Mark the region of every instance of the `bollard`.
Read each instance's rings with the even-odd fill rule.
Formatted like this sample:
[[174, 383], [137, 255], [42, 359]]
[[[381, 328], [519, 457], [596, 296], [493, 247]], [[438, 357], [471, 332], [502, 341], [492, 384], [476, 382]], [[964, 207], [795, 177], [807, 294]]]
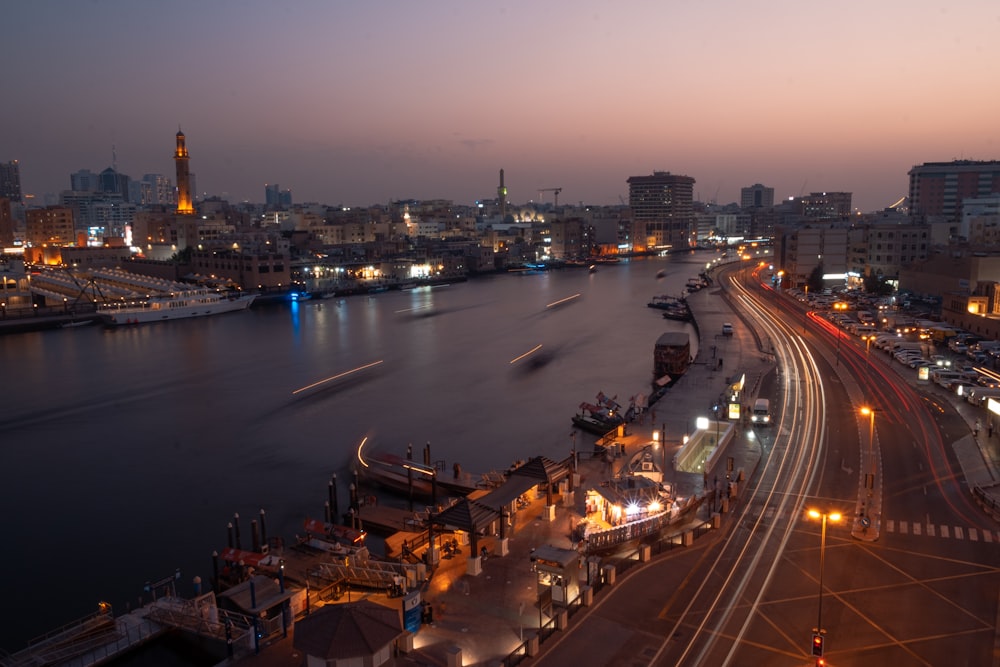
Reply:
[[606, 565], [602, 568], [606, 584], [610, 586], [614, 585], [616, 577], [616, 571], [614, 565], [608, 564], [610, 565]]
[[526, 653], [528, 657], [534, 657], [538, 655], [539, 651], [539, 638], [537, 634], [533, 633], [525, 642]]
[[649, 562], [651, 558], [651, 546], [647, 544], [643, 544], [639, 546], [638, 554], [639, 556], [639, 561], [643, 563]]
[[455, 645], [448, 647], [446, 654], [446, 663], [447, 667], [463, 667], [462, 652], [461, 648]]
[[585, 585], [581, 587], [580, 593], [581, 601], [581, 605], [584, 607], [590, 607], [593, 603], [593, 588]]

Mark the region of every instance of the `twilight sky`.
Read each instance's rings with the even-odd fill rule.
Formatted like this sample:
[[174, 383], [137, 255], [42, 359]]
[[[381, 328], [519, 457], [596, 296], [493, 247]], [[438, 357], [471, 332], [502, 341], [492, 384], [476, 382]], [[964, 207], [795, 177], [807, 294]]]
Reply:
[[460, 204], [495, 195], [499, 168], [504, 168], [511, 201], [538, 200], [540, 188], [562, 187], [560, 202], [611, 204], [627, 197], [627, 177], [660, 170], [693, 176], [698, 200], [738, 202], [740, 188], [759, 182], [775, 188], [776, 199], [816, 191], [850, 191], [861, 211], [878, 210], [906, 194], [910, 166], [929, 161], [1000, 159], [1000, 3], [996, 0], [848, 0], [835, 4], [793, 0], [356, 1], [15, 0], [5, 5], [0, 53], [6, 63], [0, 132], [0, 161], [20, 160], [23, 189], [38, 196], [68, 189], [70, 172], [109, 167], [115, 146], [119, 170], [137, 179], [147, 172], [174, 176], [174, 137], [179, 125], [185, 132], [199, 191], [238, 200], [263, 201], [265, 182], [291, 189], [294, 201], [364, 206], [404, 198], [448, 198]]

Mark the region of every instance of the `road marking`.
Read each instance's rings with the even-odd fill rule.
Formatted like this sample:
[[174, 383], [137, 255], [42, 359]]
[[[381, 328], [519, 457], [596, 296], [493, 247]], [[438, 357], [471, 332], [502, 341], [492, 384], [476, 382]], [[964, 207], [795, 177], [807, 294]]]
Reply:
[[993, 542], [992, 537], [992, 532], [988, 530], [984, 530], [983, 533], [983, 541], [989, 543]]
[[890, 532], [894, 532], [894, 520], [887, 520], [887, 531]]
[[941, 537], [948, 538], [949, 536], [949, 530], [948, 526], [943, 525], [942, 527], [941, 525]]
[[935, 537], [935, 525], [933, 524], [928, 524], [927, 529], [927, 535], [931, 537]]
[[914, 523], [913, 526], [913, 535], [920, 536], [922, 531], [922, 526], [918, 523]]
[[968, 534], [969, 540], [976, 542], [979, 541], [977, 529], [973, 528], [968, 528]]
[[907, 522], [900, 521], [899, 526], [899, 530], [900, 534], [907, 534], [908, 532], [908, 526]]
[[963, 527], [957, 526], [953, 528], [954, 532], [954, 535], [955, 539], [964, 539]]

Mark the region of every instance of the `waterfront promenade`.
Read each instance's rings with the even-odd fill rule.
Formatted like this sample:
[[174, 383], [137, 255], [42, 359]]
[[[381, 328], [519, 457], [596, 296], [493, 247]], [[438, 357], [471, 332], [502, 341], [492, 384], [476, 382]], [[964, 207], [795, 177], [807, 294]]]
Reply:
[[[578, 436], [580, 485], [575, 491], [556, 496], [554, 518], [548, 520], [544, 496], [532, 499], [529, 506], [517, 514], [517, 526], [508, 541], [508, 555], [497, 556], [495, 537], [484, 540], [489, 553], [479, 575], [467, 575], [468, 545], [456, 556], [442, 559], [421, 594], [433, 611], [433, 622], [423, 626], [414, 638], [414, 652], [399, 658], [401, 664], [446, 665], [500, 665], [513, 653], [516, 659], [536, 660], [526, 655], [529, 649], [540, 654], [566, 649], [560, 645], [558, 632], [537, 643], [540, 625], [555, 623], [538, 610], [539, 588], [532, 561], [532, 551], [545, 546], [573, 549], [572, 529], [582, 518], [584, 489], [608, 477], [638, 449], [653, 442], [654, 429], [666, 437], [668, 459], [676, 453], [685, 435], [691, 434], [697, 417], [709, 417], [736, 370], [746, 375], [745, 405], [768, 388], [767, 377], [774, 365], [757, 347], [757, 338], [736, 316], [716, 286], [691, 295], [689, 299], [701, 337], [697, 355], [687, 373], [641, 418], [628, 426], [625, 436], [617, 439], [625, 454], [608, 463], [599, 457], [587, 457], [592, 440]], [[690, 563], [719, 532], [710, 529], [712, 508], [706, 502], [697, 513], [667, 533], [677, 536], [658, 543], [649, 563], [639, 564], [636, 548], [606, 558], [601, 562], [623, 572], [655, 567], [663, 591], [673, 590], [688, 570]], [[680, 498], [698, 494], [715, 485], [716, 475], [725, 478], [727, 457], [733, 457], [734, 478], [741, 469], [748, 477], [761, 458], [758, 445], [746, 436], [747, 429], [736, 426], [736, 436], [727, 442], [724, 456], [716, 457], [717, 468], [704, 475], [676, 472], [668, 465], [667, 478]], [[239, 661], [240, 665], [299, 665], [304, 658], [293, 649], [291, 636]], [[614, 587], [605, 575], [592, 603], [600, 605]], [[396, 607], [400, 601], [369, 594], [367, 598]], [[735, 323], [734, 336], [722, 336], [722, 323]], [[572, 622], [588, 612], [587, 607], [577, 607]]]

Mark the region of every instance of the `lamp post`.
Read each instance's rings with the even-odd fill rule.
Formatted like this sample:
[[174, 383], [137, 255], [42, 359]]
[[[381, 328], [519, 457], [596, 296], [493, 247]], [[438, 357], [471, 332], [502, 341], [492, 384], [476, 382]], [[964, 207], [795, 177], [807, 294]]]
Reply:
[[805, 309], [803, 313], [803, 334], [806, 334], [807, 316], [809, 303], [808, 298], [809, 285], [805, 284]]
[[825, 631], [822, 625], [822, 607], [824, 587], [825, 552], [826, 538], [826, 529], [828, 520], [835, 523], [840, 521], [842, 515], [838, 512], [822, 512], [811, 508], [808, 512], [809, 518], [821, 520], [821, 541], [819, 575], [818, 617], [816, 627], [813, 631], [812, 654], [819, 659], [823, 657]]
[[875, 427], [875, 417], [876, 409], [864, 405], [860, 410], [861, 415], [869, 417], [869, 435], [865, 469], [865, 485], [867, 492], [867, 497], [863, 509], [862, 524], [864, 529], [867, 533], [867, 524], [870, 520], [867, 516], [870, 503], [873, 495], [875, 468], [874, 443]]

